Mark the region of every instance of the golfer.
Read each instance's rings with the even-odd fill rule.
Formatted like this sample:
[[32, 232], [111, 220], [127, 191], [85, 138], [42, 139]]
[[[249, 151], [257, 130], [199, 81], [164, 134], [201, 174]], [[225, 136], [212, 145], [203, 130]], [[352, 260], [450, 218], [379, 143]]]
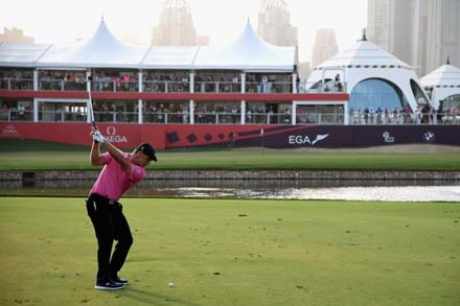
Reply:
[[[88, 199], [86, 200], [87, 212], [93, 224], [98, 244], [97, 258], [98, 268], [95, 289], [106, 290], [122, 289], [129, 281], [121, 278], [117, 275], [124, 263], [132, 243], [133, 239], [129, 225], [122, 211], [122, 206], [118, 201], [128, 189], [143, 179], [146, 173], [144, 168], [152, 161], [157, 161], [154, 148], [148, 143], [141, 144], [130, 154], [121, 151], [103, 137], [99, 130], [93, 129], [92, 133], [93, 141], [90, 155], [91, 165], [96, 166], [104, 166], [91, 190]], [[114, 240], [118, 241], [112, 255], [112, 248]], [[101, 146], [105, 146], [106, 153], [101, 154]]]

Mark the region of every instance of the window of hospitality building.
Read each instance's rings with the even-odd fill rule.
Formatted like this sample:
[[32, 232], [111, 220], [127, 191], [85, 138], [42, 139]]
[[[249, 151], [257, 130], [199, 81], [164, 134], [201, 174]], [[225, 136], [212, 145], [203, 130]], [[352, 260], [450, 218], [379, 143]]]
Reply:
[[236, 71], [196, 71], [194, 81], [194, 92], [241, 92], [241, 79], [240, 72]]
[[325, 104], [323, 105], [298, 105], [296, 109], [296, 124], [344, 124], [344, 109], [342, 105], [331, 105]]
[[143, 101], [143, 111], [142, 109], [144, 123], [176, 123], [185, 124], [190, 123], [189, 116], [189, 101], [173, 101], [175, 102], [167, 101]]
[[53, 70], [45, 69], [38, 71], [38, 86], [39, 90], [45, 90], [68, 91], [85, 91], [87, 82], [86, 76], [86, 72], [82, 70]]
[[2, 67], [0, 70], [0, 89], [11, 90], [33, 90], [33, 70], [24, 68], [8, 68]]
[[460, 94], [456, 94], [448, 97], [441, 101], [440, 102], [438, 110], [438, 115], [441, 116], [440, 120], [438, 119], [439, 123], [460, 123]]
[[459, 110], [460, 110], [460, 94], [456, 94], [448, 97], [441, 101], [442, 104], [444, 109], [458, 108], [456, 109]]
[[241, 101], [195, 101], [194, 119], [196, 124], [237, 124], [241, 123]]
[[374, 110], [381, 109], [391, 111], [396, 110], [400, 111], [409, 107], [409, 103], [399, 87], [393, 83], [383, 79], [377, 79], [373, 78], [362, 81], [355, 86], [350, 94], [349, 109], [358, 112], [364, 112], [365, 108]]
[[182, 70], [145, 70], [143, 73], [143, 92], [189, 92], [190, 90], [189, 84], [190, 80], [189, 72]]
[[291, 121], [291, 103], [270, 102], [260, 101], [255, 102], [247, 102], [245, 118], [245, 122], [248, 124], [289, 124]]
[[255, 73], [248, 73], [246, 76], [246, 92], [267, 93], [284, 93], [293, 92], [292, 83], [292, 74]]
[[139, 88], [138, 87], [138, 74], [137, 70], [133, 70], [127, 69], [128, 70], [105, 69], [98, 69], [92, 72], [93, 79], [92, 84], [92, 90], [95, 91], [122, 92], [137, 92]]
[[19, 100], [15, 99], [0, 99], [1, 111], [0, 121], [33, 121], [33, 106], [32, 108], [33, 101], [29, 99], [23, 99]]
[[[46, 99], [40, 99], [38, 106], [38, 120], [48, 122], [86, 122], [88, 119], [88, 110], [87, 106], [88, 100], [69, 100], [65, 101]], [[93, 109], [96, 122], [115, 123], [138, 123], [137, 101], [127, 100], [112, 101], [106, 100], [93, 100]]]
[[422, 107], [426, 105], [429, 105], [429, 102], [423, 90], [418, 85], [415, 81], [411, 79], [410, 82], [412, 91], [415, 97], [416, 103], [417, 101], [418, 106]]
[[330, 78], [325, 78], [323, 84], [323, 81], [319, 81], [315, 83], [309, 88], [308, 92], [322, 92], [326, 93], [331, 92], [343, 92], [345, 87], [343, 86], [345, 86], [344, 82], [335, 80]]
[[44, 101], [40, 101], [38, 108], [38, 121], [49, 122], [86, 122], [88, 117], [87, 105], [85, 101], [58, 101], [54, 100], [50, 101], [42, 100]]
[[119, 100], [115, 101], [107, 100], [100, 100], [94, 101], [93, 99], [93, 108], [95, 119], [98, 122], [128, 123], [138, 123], [138, 100]]

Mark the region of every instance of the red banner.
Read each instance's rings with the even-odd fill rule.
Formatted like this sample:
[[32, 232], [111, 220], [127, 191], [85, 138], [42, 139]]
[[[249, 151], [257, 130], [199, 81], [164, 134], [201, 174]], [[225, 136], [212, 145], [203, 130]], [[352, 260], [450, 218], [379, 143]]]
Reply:
[[[20, 138], [72, 144], [79, 145], [90, 145], [93, 140], [90, 136], [91, 128], [90, 124], [74, 123], [44, 123], [22, 122], [0, 122], [0, 138]], [[98, 124], [98, 127], [102, 134], [111, 142], [115, 144], [120, 148], [133, 148], [142, 142], [149, 142], [157, 149], [165, 149], [164, 126], [156, 125], [149, 125], [149, 126], [134, 124]]]
[[[195, 146], [213, 146], [226, 145], [236, 140], [236, 135], [247, 135], [258, 136], [264, 129], [268, 131], [274, 127], [266, 125], [184, 125], [178, 124], [162, 125], [146, 124], [142, 125], [138, 124], [109, 124], [99, 123], [98, 127], [102, 134], [111, 142], [120, 148], [133, 148], [142, 142], [149, 142], [157, 149], [161, 150], [169, 148], [177, 148]], [[92, 140], [90, 136], [91, 126], [85, 123], [46, 123], [18, 122], [0, 122], [0, 138], [17, 138], [39, 140], [80, 145], [90, 145]], [[245, 136], [237, 136], [241, 139]]]

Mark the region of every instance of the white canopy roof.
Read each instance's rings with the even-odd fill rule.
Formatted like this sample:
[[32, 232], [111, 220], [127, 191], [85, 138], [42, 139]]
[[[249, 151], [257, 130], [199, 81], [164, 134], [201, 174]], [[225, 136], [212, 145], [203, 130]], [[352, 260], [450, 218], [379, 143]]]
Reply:
[[140, 64], [140, 68], [147, 69], [192, 69], [194, 60], [199, 50], [198, 46], [185, 47], [163, 46], [159, 47], [153, 46], [155, 47], [151, 47]]
[[439, 102], [450, 96], [455, 95], [460, 95], [460, 69], [454, 66], [447, 63], [435, 70], [420, 79], [421, 84], [425, 87], [433, 87], [431, 97], [432, 101], [436, 108], [439, 107]]
[[209, 69], [254, 71], [293, 72], [297, 63], [297, 46], [280, 47], [269, 44], [259, 38], [248, 21], [244, 30], [235, 42], [228, 46], [215, 47], [185, 46], [173, 46], [137, 47], [128, 45], [120, 41], [111, 33], [103, 19], [102, 19], [96, 31], [89, 39], [67, 46], [27, 44], [0, 44], [0, 66], [9, 66], [57, 69], [123, 68], [144, 69], [183, 69], [188, 70]]
[[430, 86], [437, 87], [460, 87], [460, 69], [450, 64], [446, 64], [428, 74], [420, 79], [421, 84], [426, 87]]
[[372, 43], [366, 40], [361, 40], [349, 49], [338, 54], [329, 60], [321, 64], [316, 68], [320, 69], [326, 67], [334, 67], [361, 68], [403, 68], [413, 70], [409, 65]]
[[5, 67], [34, 67], [36, 62], [52, 45], [46, 44], [37, 44], [15, 43], [0, 43], [0, 66]]
[[201, 47], [194, 62], [194, 69], [228, 69], [252, 71], [293, 71], [295, 65], [297, 65], [297, 46], [281, 47], [272, 45], [265, 42], [256, 34], [248, 20], [245, 28], [243, 32], [233, 44], [228, 46], [212, 47]]
[[[419, 83], [418, 78], [414, 70], [407, 64], [369, 41], [364, 36], [363, 40], [359, 41], [349, 49], [342, 52], [321, 64], [313, 70], [307, 81], [306, 86], [307, 91], [311, 91], [310, 88], [323, 79], [333, 79], [338, 72], [342, 72], [343, 77], [342, 81], [346, 83], [346, 92], [351, 93], [356, 85], [365, 80], [374, 78], [379, 79], [385, 79], [400, 88], [413, 110], [417, 108], [418, 102], [415, 97], [412, 88], [413, 84], [417, 84], [423, 93], [422, 87]], [[424, 100], [429, 101], [425, 93]]]
[[134, 47], [123, 43], [114, 37], [107, 27], [102, 18], [99, 26], [93, 36], [88, 39], [73, 45], [63, 47], [53, 46], [37, 62], [37, 67], [68, 68], [133, 68], [138, 66], [147, 51], [147, 47]]

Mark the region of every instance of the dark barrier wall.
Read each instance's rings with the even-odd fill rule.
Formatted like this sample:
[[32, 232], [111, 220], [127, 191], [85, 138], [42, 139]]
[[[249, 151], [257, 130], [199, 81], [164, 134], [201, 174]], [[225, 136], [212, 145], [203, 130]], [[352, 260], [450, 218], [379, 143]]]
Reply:
[[271, 133], [265, 133], [261, 139], [248, 139], [235, 142], [239, 145], [243, 146], [250, 143], [254, 145], [263, 143], [267, 147], [279, 148], [310, 147], [327, 147], [331, 148], [344, 147], [364, 147], [397, 144], [416, 144], [427, 143], [453, 145], [460, 145], [460, 126], [450, 126], [419, 125], [415, 126], [309, 126], [311, 127], [302, 126], [295, 130], [281, 130]]
[[[159, 149], [191, 147], [234, 146], [242, 147], [249, 146], [261, 146], [273, 148], [285, 148], [316, 147], [331, 148], [346, 147], [350, 148], [398, 144], [417, 144], [428, 143], [460, 146], [460, 125], [371, 126], [356, 126], [272, 125], [182, 125], [126, 124], [99, 124], [99, 128], [109, 141], [114, 143], [121, 148], [134, 148], [138, 143], [146, 141], [150, 142]], [[44, 123], [22, 122], [0, 122], [0, 138], [8, 138], [31, 139], [82, 145], [91, 145], [91, 140], [89, 134], [91, 130], [89, 124], [81, 123]]]

